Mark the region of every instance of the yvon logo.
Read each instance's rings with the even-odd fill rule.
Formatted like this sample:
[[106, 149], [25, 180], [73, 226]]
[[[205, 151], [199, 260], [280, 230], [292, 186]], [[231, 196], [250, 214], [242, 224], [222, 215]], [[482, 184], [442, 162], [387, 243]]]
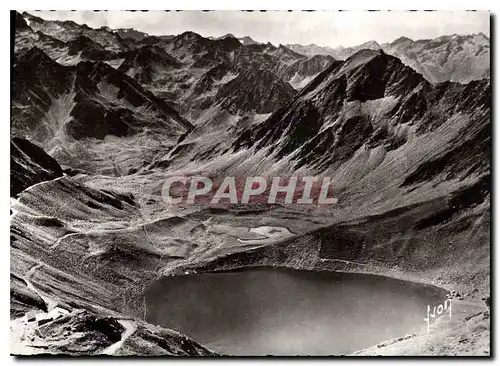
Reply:
[[424, 319], [427, 323], [427, 331], [429, 334], [430, 330], [430, 322], [431, 318], [435, 318], [439, 315], [441, 315], [447, 311], [449, 311], [449, 314], [450, 320], [452, 315], [451, 299], [447, 299], [444, 303], [445, 304], [441, 304], [436, 307], [436, 306], [433, 307], [433, 311], [431, 314], [431, 305], [427, 305], [427, 315]]

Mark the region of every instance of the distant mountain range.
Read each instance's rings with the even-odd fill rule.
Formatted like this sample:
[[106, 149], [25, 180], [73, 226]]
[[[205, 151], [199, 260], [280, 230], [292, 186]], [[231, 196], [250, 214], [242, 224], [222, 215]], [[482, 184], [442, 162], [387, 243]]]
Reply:
[[293, 44], [287, 44], [286, 46], [296, 52], [306, 55], [310, 56], [315, 55], [329, 55], [337, 59], [342, 60], [347, 58], [358, 51], [362, 49], [366, 49], [377, 50], [381, 48], [379, 44], [375, 41], [370, 41], [362, 44], [358, 46], [350, 47], [344, 47], [340, 46], [335, 48], [333, 48], [326, 46], [318, 46], [314, 44], [307, 45]]
[[391, 43], [382, 45], [382, 49], [386, 52], [400, 58], [404, 63], [423, 75], [429, 81], [435, 83], [447, 81], [452, 81], [466, 83], [471, 81], [490, 77], [490, 39], [482, 33], [469, 35], [457, 35], [443, 36], [429, 40], [422, 40], [414, 41], [408, 38], [404, 37], [399, 38]]
[[213, 39], [223, 39], [229, 37], [233, 38], [237, 38], [243, 45], [247, 45], [258, 44], [258, 42], [257, 42], [250, 37], [249, 36], [239, 37], [239, 38], [230, 33], [229, 33], [219, 37], [208, 37], [206, 38]]
[[362, 49], [382, 50], [401, 59], [404, 63], [423, 75], [429, 82], [436, 83], [447, 81], [453, 81], [465, 83], [474, 80], [489, 78], [490, 68], [490, 39], [482, 33], [469, 35], [457, 35], [443, 36], [433, 39], [414, 41], [406, 37], [401, 37], [390, 43], [379, 44], [374, 41], [369, 41], [358, 46], [345, 48], [341, 46], [336, 48], [318, 46], [314, 44], [305, 46], [297, 44], [290, 44], [286, 46], [299, 53], [310, 56], [315, 55], [329, 55], [337, 59], [343, 60]]
[[[271, 113], [284, 105], [323, 71], [364, 50], [381, 51], [396, 57], [432, 83], [447, 81], [467, 82], [489, 77], [489, 39], [482, 34], [467, 36], [444, 36], [434, 40], [413, 41], [402, 37], [391, 43], [379, 45], [375, 40], [353, 47], [328, 47], [258, 43], [248, 37], [236, 38], [231, 33], [215, 38], [206, 38], [193, 32], [187, 32], [174, 36], [153, 36], [131, 29], [92, 28], [69, 21], [47, 21], [27, 13], [16, 15], [17, 28], [15, 48], [16, 58], [13, 103], [13, 128], [22, 137], [30, 135], [51, 152], [65, 135], [68, 140], [92, 137], [102, 138], [108, 134], [119, 136], [136, 135], [143, 132], [154, 133], [156, 126], [167, 129], [174, 140], [197, 125], [200, 130], [203, 121], [219, 119], [236, 121], [252, 112], [257, 115]], [[54, 152], [62, 161], [74, 159], [68, 145], [63, 150], [60, 145]], [[148, 111], [147, 120], [131, 108], [141, 107]], [[58, 117], [66, 116], [53, 125], [53, 115], [57, 109]], [[133, 169], [139, 169], [143, 164], [136, 162]], [[38, 108], [25, 108], [36, 103]]]
[[[387, 53], [398, 57], [404, 63], [423, 75], [429, 82], [436, 83], [446, 81], [467, 82], [489, 77], [490, 69], [490, 41], [486, 35], [480, 33], [469, 35], [455, 35], [443, 36], [433, 39], [418, 40], [414, 41], [406, 37], [401, 37], [390, 43], [379, 44], [375, 41], [369, 41], [357, 46], [347, 47], [340, 46], [335, 48], [325, 46], [292, 44], [280, 45], [278, 49], [291, 51], [306, 56], [327, 55], [339, 60], [344, 60], [360, 50], [365, 49], [377, 50], [382, 49]], [[26, 13], [26, 17], [30, 22], [30, 27], [35, 31], [40, 33], [35, 37], [53, 37], [60, 29], [65, 29], [65, 34], [55, 39], [52, 43], [75, 38], [76, 33], [80, 33], [106, 47], [108, 51], [124, 50], [124, 44], [131, 48], [131, 43], [138, 42], [146, 44], [154, 44], [160, 40], [167, 41], [174, 39], [174, 35], [156, 36], [151, 36], [146, 33], [131, 29], [120, 29], [112, 30], [106, 26], [97, 30], [84, 25], [80, 26], [71, 21], [58, 21], [50, 22]], [[212, 37], [204, 38], [216, 41], [231, 39], [237, 40], [244, 46], [261, 44], [247, 36], [238, 38], [229, 33], [220, 37]], [[299, 84], [304, 82], [302, 78]]]

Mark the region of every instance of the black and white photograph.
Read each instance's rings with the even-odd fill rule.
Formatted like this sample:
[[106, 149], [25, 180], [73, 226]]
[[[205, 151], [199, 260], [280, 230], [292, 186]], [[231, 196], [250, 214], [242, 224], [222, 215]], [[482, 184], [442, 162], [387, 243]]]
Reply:
[[19, 10], [10, 11], [10, 124], [10, 355], [15, 356], [354, 356], [491, 356], [491, 218], [492, 110], [490, 31], [493, 18], [488, 10], [391, 11], [277, 10]]

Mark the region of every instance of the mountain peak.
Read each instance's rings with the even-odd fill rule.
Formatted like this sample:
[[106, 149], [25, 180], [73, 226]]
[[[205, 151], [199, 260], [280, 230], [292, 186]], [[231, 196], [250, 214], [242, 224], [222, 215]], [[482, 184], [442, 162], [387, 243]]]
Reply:
[[41, 18], [33, 15], [25, 11], [22, 14], [22, 16], [30, 21], [43, 22], [45, 21]]
[[98, 45], [98, 43], [86, 36], [82, 34], [73, 40], [69, 42], [83, 45], [89, 46], [90, 45]]
[[83, 56], [90, 59], [100, 59], [106, 57], [106, 52], [104, 47], [90, 38], [82, 34], [73, 40], [67, 43], [69, 47], [68, 51], [68, 55], [74, 55], [81, 51]]
[[379, 43], [375, 41], [372, 40], [364, 43], [359, 46], [359, 48], [364, 48], [376, 50], [381, 49], [381, 47]]
[[45, 52], [36, 46], [34, 46], [23, 54], [20, 58], [18, 63], [27, 63], [33, 65], [38, 65], [42, 63], [51, 63], [56, 64], [56, 62], [51, 59]]
[[243, 45], [247, 45], [258, 44], [258, 42], [257, 42], [250, 37], [249, 36], [246, 36], [239, 38], [239, 40]]
[[284, 55], [297, 59], [307, 58], [306, 57], [306, 56], [296, 52], [293, 50], [280, 43], [277, 49], [278, 53]]
[[16, 30], [18, 30], [29, 29], [30, 28], [23, 16], [18, 12], [16, 10], [15, 15], [15, 26]]
[[[403, 64], [398, 58], [387, 54], [381, 50], [362, 49], [351, 56], [338, 67], [331, 69], [327, 69], [323, 74], [318, 77], [317, 83], [312, 83], [301, 91], [301, 95], [307, 96], [316, 87], [315, 98], [318, 93], [323, 94], [322, 100], [330, 100], [331, 97], [328, 91], [332, 88], [340, 87], [345, 90], [344, 98], [348, 101], [359, 101], [363, 102], [381, 98], [391, 95], [398, 97], [417, 87], [420, 83], [425, 81], [422, 76]], [[321, 88], [317, 88], [322, 81], [326, 81]]]
[[214, 40], [214, 42], [215, 42], [224, 49], [228, 51], [231, 51], [240, 47], [241, 45], [240, 41], [236, 38], [234, 36], [230, 35], [231, 36], [224, 36], [224, 38], [222, 38]]
[[145, 38], [149, 36], [148, 34], [144, 32], [138, 31], [132, 28], [121, 28], [113, 30], [107, 29], [116, 33], [122, 38], [127, 39], [125, 38], [130, 38], [135, 40], [137, 41], [141, 41]]
[[407, 37], [403, 36], [398, 38], [392, 42], [392, 45], [399, 44], [407, 43], [410, 44], [414, 42], [413, 40]]
[[475, 41], [479, 43], [488, 44], [490, 43], [490, 39], [484, 33], [480, 32], [476, 34], [472, 34], [471, 36], [474, 40]]
[[361, 63], [370, 61], [372, 58], [383, 55], [387, 55], [386, 54], [382, 49], [375, 50], [366, 48], [363, 48], [351, 55], [346, 61], [346, 63], [349, 62], [354, 62]]
[[196, 39], [201, 38], [203, 37], [199, 34], [192, 31], [185, 31], [178, 36], [185, 39]]
[[229, 37], [232, 38], [236, 38], [232, 33], [228, 33], [222, 36], [217, 38], [218, 39], [224, 39]]
[[180, 62], [173, 57], [167, 53], [160, 47], [156, 47], [152, 46], [144, 45], [137, 50], [131, 51], [129, 55], [123, 65], [128, 62], [136, 63], [137, 65], [144, 66], [148, 66], [152, 62], [165, 66], [179, 66]]
[[484, 34], [483, 32], [479, 32], [478, 34], [477, 32], [477, 36], [479, 36], [488, 40], [489, 40], [489, 37]]

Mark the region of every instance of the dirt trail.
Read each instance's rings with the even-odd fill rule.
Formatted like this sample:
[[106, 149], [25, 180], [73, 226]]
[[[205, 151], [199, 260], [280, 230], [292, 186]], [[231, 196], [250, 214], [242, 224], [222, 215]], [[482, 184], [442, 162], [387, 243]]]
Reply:
[[103, 354], [109, 355], [113, 355], [116, 351], [120, 349], [125, 341], [136, 331], [137, 327], [135, 323], [129, 320], [119, 320], [119, 322], [125, 329], [120, 340], [114, 343], [105, 349], [102, 353]]
[[32, 278], [36, 270], [42, 267], [44, 265], [41, 263], [37, 264], [30, 268], [30, 269], [26, 274], [26, 275], [24, 279], [26, 283], [28, 288], [38, 294], [46, 304], [47, 306], [47, 312], [51, 312], [57, 305], [58, 303], [51, 298], [47, 296], [41, 291], [38, 290], [33, 284], [30, 279]]

